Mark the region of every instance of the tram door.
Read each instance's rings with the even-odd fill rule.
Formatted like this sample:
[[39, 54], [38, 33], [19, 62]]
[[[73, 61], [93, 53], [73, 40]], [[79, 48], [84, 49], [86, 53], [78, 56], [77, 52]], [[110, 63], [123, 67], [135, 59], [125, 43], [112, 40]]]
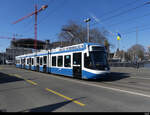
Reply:
[[82, 78], [82, 53], [73, 53], [73, 77], [81, 79], [79, 78]]

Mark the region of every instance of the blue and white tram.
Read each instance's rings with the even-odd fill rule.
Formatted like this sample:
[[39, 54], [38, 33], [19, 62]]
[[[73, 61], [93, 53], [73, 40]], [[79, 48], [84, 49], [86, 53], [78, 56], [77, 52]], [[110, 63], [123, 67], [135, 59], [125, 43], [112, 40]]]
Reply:
[[37, 52], [35, 55], [34, 59], [35, 63], [34, 62], [35, 69], [36, 71], [43, 72], [48, 72], [48, 68], [51, 67], [49, 65], [49, 61], [48, 57], [49, 55], [49, 51], [47, 50], [42, 50], [44, 51]]
[[21, 58], [22, 60], [24, 56], [23, 55], [21, 56], [16, 56], [15, 59], [15, 63], [17, 68], [23, 68], [20, 66], [22, 66], [21, 62]]
[[21, 67], [20, 64], [22, 64], [22, 61], [17, 61], [18, 60], [26, 59], [26, 61], [25, 65], [27, 69], [29, 69], [41, 72], [45, 72], [55, 74], [68, 76], [77, 78], [86, 79], [95, 79], [100, 78], [105, 75], [111, 72], [110, 71], [110, 70], [107, 59], [107, 53], [105, 47], [99, 44], [95, 43], [85, 43], [81, 44], [70, 46], [59, 48], [54, 49], [50, 50], [45, 50], [35, 53], [19, 56], [16, 57], [16, 62], [16, 67]]

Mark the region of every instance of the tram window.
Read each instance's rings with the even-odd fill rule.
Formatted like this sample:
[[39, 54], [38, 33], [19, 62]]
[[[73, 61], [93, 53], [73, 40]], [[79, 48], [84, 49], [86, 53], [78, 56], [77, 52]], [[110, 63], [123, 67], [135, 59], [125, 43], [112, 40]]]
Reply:
[[42, 65], [42, 56], [40, 59], [40, 65]]
[[32, 57], [32, 65], [34, 65], [34, 59]]
[[63, 65], [63, 56], [58, 56], [58, 67], [62, 67]]
[[23, 64], [23, 59], [21, 59], [21, 64]]
[[29, 58], [29, 64], [31, 64], [31, 58]]
[[15, 60], [16, 65], [17, 64], [17, 60]]
[[18, 60], [18, 64], [20, 64], [20, 60]]
[[39, 57], [36, 58], [37, 64], [39, 64]]
[[23, 63], [21, 64], [25, 64], [25, 59], [23, 59]]
[[81, 53], [74, 53], [73, 56], [73, 64], [76, 65], [81, 65]]
[[68, 55], [64, 56], [64, 66], [67, 67], [71, 67], [71, 55]]
[[29, 59], [27, 59], [27, 64], [29, 64]]
[[25, 64], [25, 59], [23, 59], [23, 64]]
[[52, 66], [56, 66], [56, 56], [52, 56]]
[[47, 64], [47, 56], [44, 56], [44, 64]]
[[93, 69], [92, 63], [90, 57], [87, 57], [87, 55], [88, 54], [84, 53], [84, 67], [91, 69]]
[[16, 60], [16, 64], [20, 64], [20, 60]]
[[24, 59], [22, 59], [21, 62], [21, 64], [24, 64]]

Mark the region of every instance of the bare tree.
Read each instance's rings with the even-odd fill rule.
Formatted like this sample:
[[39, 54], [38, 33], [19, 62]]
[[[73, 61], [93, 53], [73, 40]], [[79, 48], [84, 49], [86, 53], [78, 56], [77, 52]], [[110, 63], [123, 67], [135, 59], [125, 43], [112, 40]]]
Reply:
[[133, 45], [132, 47], [128, 49], [128, 53], [130, 57], [131, 60], [135, 60], [136, 58], [137, 57], [142, 60], [144, 59], [144, 55], [145, 51], [144, 47], [142, 45], [136, 44], [138, 45]]
[[[63, 26], [62, 29], [62, 30], [59, 35], [59, 41], [63, 42], [61, 43], [66, 43], [67, 41], [67, 45], [71, 45], [81, 43], [87, 42], [87, 31], [86, 27], [84, 27], [80, 24], [78, 24], [72, 21], [71, 20], [68, 24]], [[95, 43], [99, 43], [104, 45], [104, 41], [107, 40], [106, 35], [106, 31], [102, 30], [104, 31], [101, 31], [97, 28], [93, 28], [95, 29], [90, 29], [90, 42]]]

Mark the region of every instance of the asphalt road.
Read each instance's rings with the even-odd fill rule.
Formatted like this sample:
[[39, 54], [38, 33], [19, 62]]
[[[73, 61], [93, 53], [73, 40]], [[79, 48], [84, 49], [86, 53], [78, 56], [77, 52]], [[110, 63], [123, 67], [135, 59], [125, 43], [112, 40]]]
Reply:
[[60, 76], [42, 73], [27, 70], [16, 68], [13, 66], [4, 66], [0, 65], [0, 111], [11, 112], [146, 112], [150, 111], [150, 76], [148, 76], [148, 71], [143, 70], [142, 72], [133, 71], [133, 74], [129, 74], [118, 69], [117, 67], [116, 71], [113, 67], [112, 74], [106, 78], [103, 78], [99, 80], [82, 80], [76, 79]]

